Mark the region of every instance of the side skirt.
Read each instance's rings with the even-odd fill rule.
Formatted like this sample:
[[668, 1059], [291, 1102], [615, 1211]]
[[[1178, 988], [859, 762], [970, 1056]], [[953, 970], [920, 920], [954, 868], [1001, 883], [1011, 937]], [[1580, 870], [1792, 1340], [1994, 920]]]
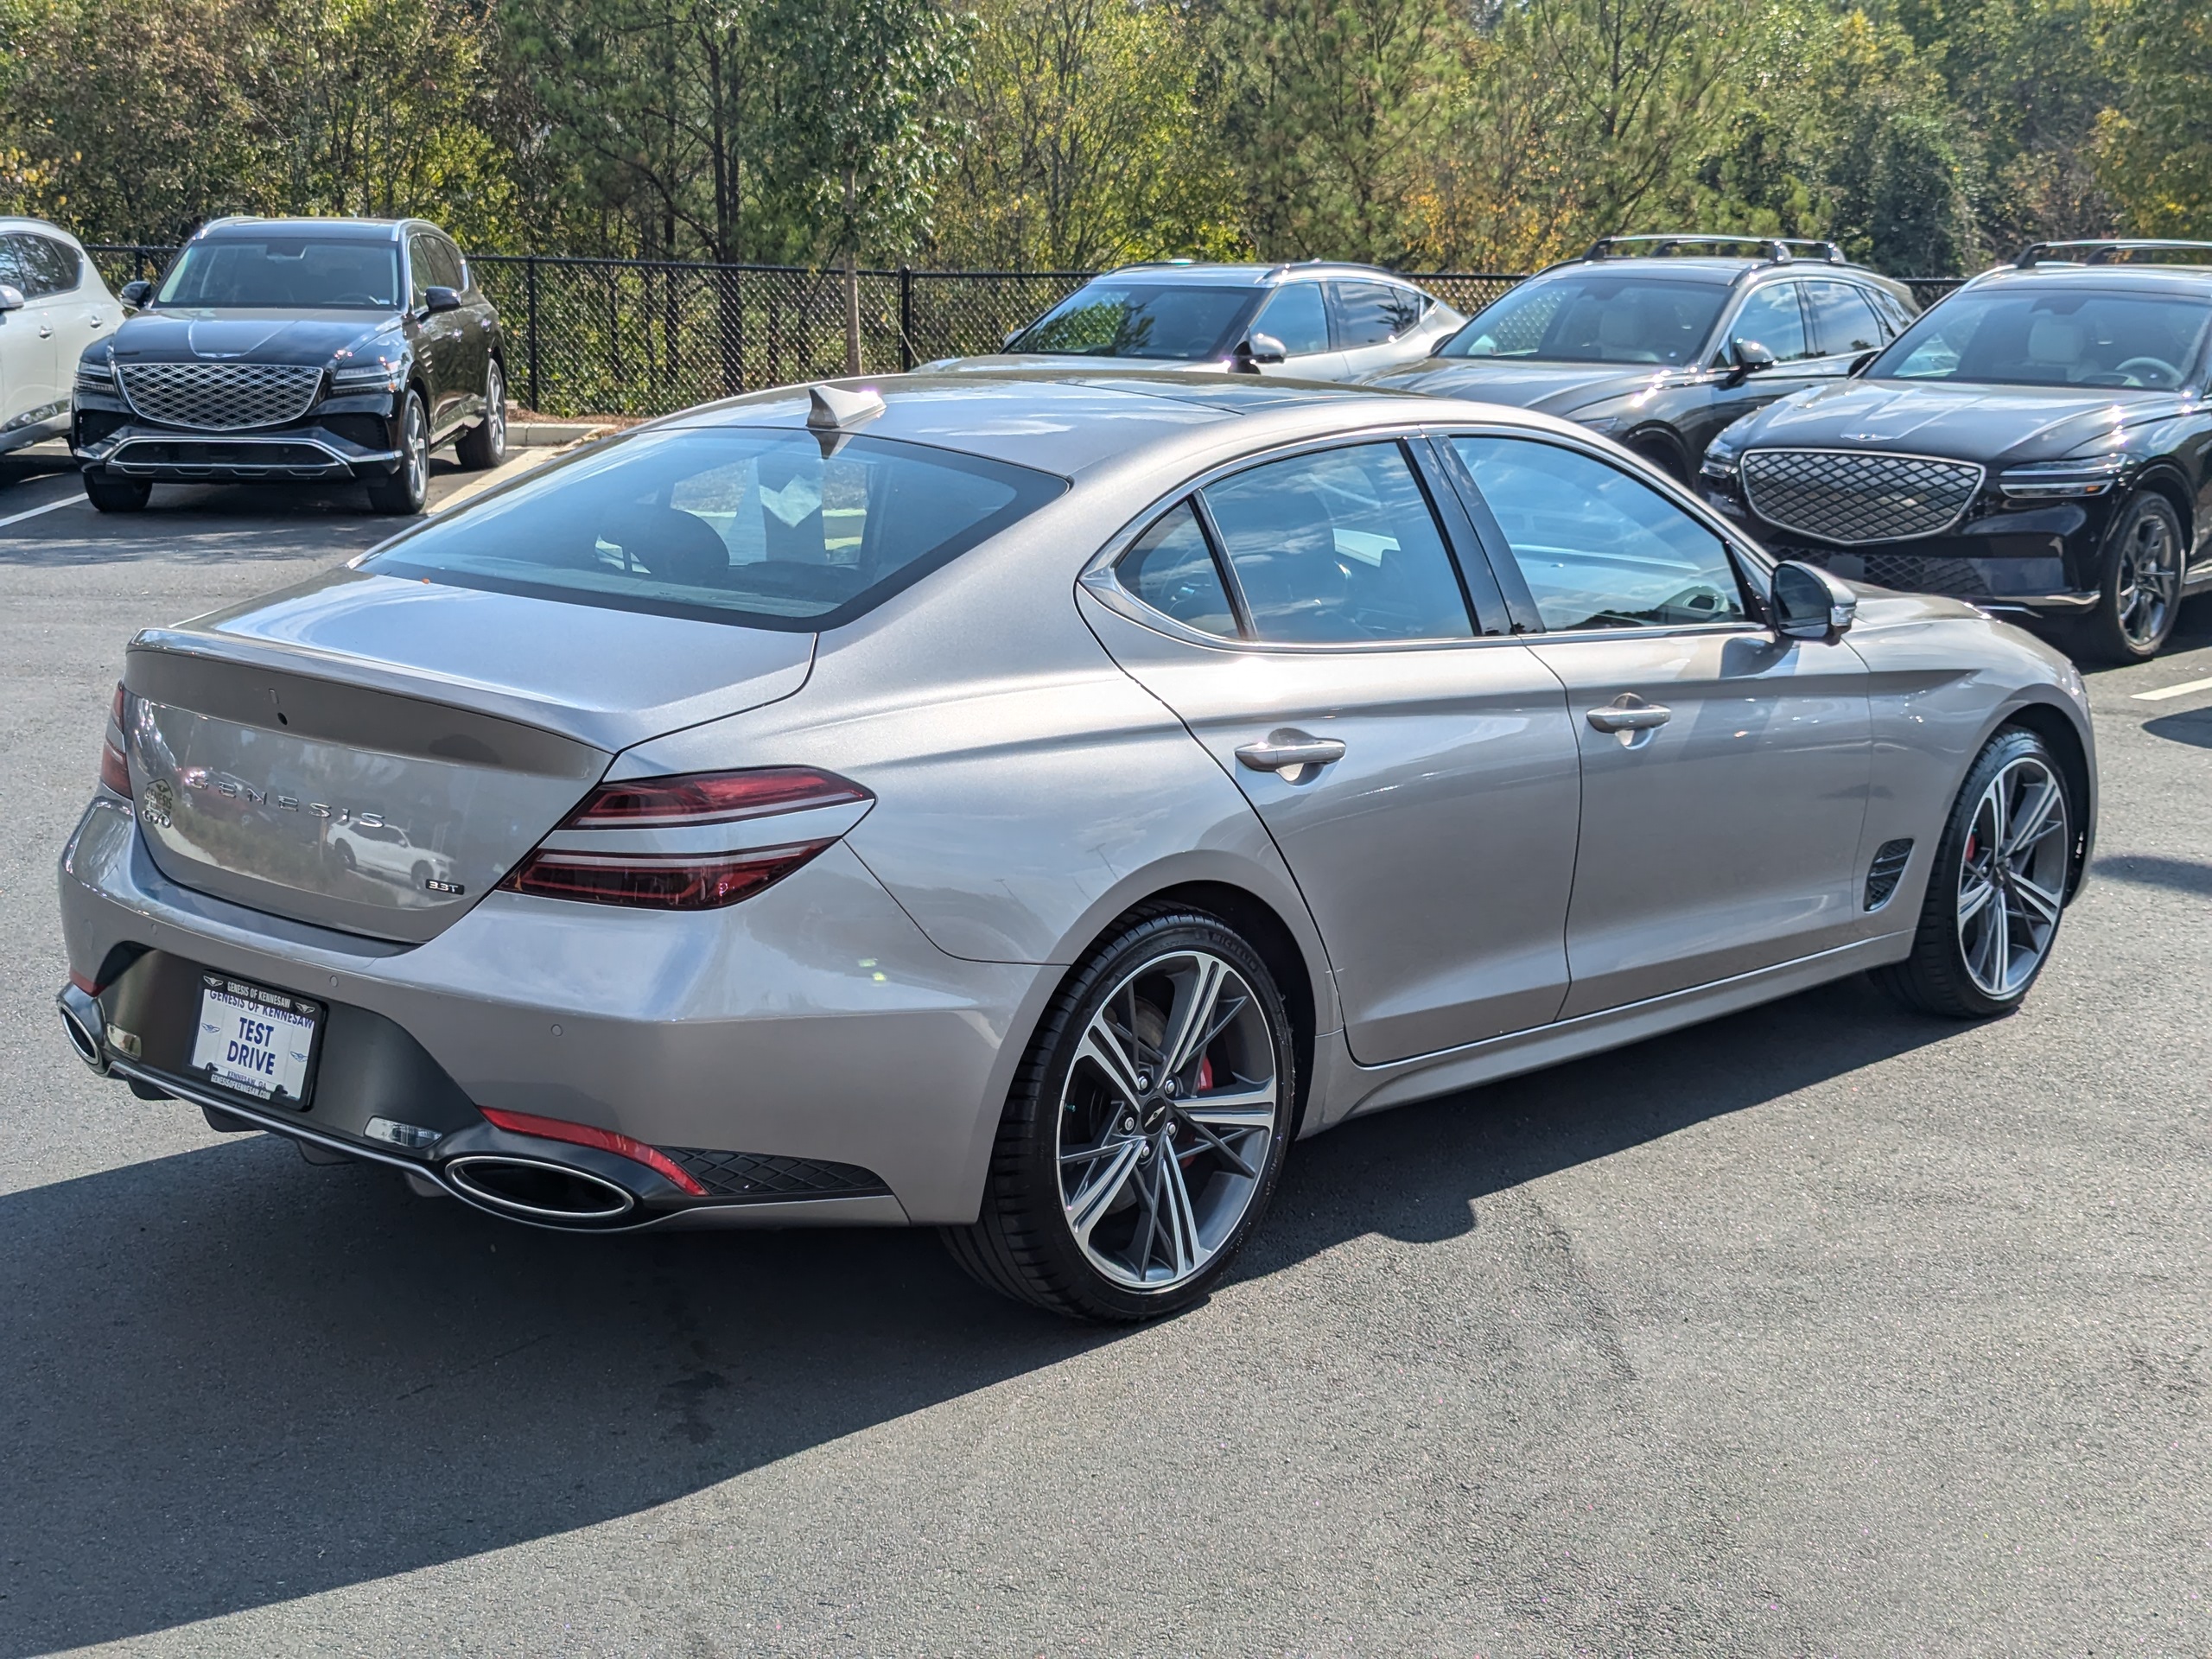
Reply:
[[1330, 1126], [1351, 1117], [1536, 1071], [1733, 1013], [1877, 966], [1901, 960], [1910, 953], [1912, 935], [1909, 930], [1860, 941], [1699, 987], [1382, 1067], [1359, 1067], [1338, 1045], [1323, 1097], [1329, 1104], [1323, 1122]]

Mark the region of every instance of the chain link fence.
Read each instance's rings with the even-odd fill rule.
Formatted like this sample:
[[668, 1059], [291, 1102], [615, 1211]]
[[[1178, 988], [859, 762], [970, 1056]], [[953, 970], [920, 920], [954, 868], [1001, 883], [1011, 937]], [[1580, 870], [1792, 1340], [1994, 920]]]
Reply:
[[[479, 255], [470, 260], [478, 284], [502, 314], [511, 394], [531, 410], [554, 416], [657, 416], [744, 391], [842, 375], [846, 360], [844, 279], [838, 270], [560, 257]], [[861, 355], [865, 370], [879, 372], [1000, 349], [1006, 338], [1091, 278], [1090, 272], [944, 271], [903, 269], [858, 272]], [[1461, 313], [1471, 315], [1524, 278], [1517, 273], [1424, 272], [1408, 276]], [[109, 285], [160, 276], [175, 248], [160, 245], [87, 245]], [[1923, 307], [1960, 284], [1961, 278], [1904, 278]]]

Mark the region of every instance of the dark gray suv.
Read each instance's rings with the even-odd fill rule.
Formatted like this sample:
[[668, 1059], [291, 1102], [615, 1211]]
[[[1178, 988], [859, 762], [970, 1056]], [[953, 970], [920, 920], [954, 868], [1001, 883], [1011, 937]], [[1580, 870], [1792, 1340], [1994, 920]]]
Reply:
[[143, 509], [156, 482], [361, 480], [378, 512], [419, 513], [426, 498], [430, 450], [451, 440], [465, 467], [494, 467], [505, 452], [504, 343], [497, 312], [474, 283], [466, 258], [450, 238], [425, 220], [231, 218], [211, 222], [184, 245], [157, 283], [129, 283], [121, 297], [139, 312], [81, 355], [75, 372], [72, 440], [91, 502], [105, 512]]

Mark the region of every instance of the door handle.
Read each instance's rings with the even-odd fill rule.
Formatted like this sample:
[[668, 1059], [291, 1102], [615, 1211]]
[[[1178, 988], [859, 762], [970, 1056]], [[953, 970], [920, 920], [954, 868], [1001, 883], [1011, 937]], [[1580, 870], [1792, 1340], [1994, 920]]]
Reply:
[[1312, 766], [1325, 766], [1342, 759], [1347, 746], [1339, 740], [1314, 737], [1296, 728], [1277, 728], [1262, 741], [1240, 746], [1235, 752], [1240, 764], [1257, 771], [1281, 772]]
[[1671, 709], [1664, 706], [1647, 703], [1632, 694], [1625, 694], [1613, 704], [1586, 711], [1586, 718], [1589, 725], [1600, 733], [1617, 734], [1654, 729], [1671, 720]]
[[39, 330], [41, 339], [51, 338], [53, 332], [53, 328], [50, 321], [41, 321]]

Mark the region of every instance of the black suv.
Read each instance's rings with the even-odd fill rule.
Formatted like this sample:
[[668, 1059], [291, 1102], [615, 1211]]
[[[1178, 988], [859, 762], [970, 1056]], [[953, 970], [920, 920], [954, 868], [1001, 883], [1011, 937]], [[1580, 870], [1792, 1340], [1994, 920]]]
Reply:
[[1545, 269], [1491, 302], [1424, 361], [1367, 378], [1370, 385], [1513, 405], [1560, 416], [1619, 442], [1680, 481], [1689, 482], [1710, 442], [1734, 421], [1780, 397], [1844, 377], [1858, 357], [1891, 340], [1919, 311], [1908, 288], [1849, 262], [1833, 244], [1748, 237], [1665, 233], [1603, 238], [1578, 258]]
[[130, 283], [120, 296], [140, 312], [82, 354], [75, 372], [72, 442], [91, 503], [104, 512], [143, 508], [154, 481], [364, 480], [378, 512], [415, 514], [425, 505], [430, 450], [451, 439], [465, 467], [488, 468], [503, 459], [505, 443], [504, 346], [498, 314], [475, 285], [454, 242], [425, 220], [231, 218], [211, 222], [185, 244], [156, 284]]
[[2103, 660], [2142, 661], [2164, 645], [2183, 596], [2212, 585], [2212, 242], [2119, 240], [2037, 245], [1938, 303], [1853, 378], [1787, 399], [1733, 427], [1712, 447], [1701, 470], [1707, 499], [1750, 528], [1779, 557], [1815, 563], [1847, 579], [1963, 597], [1982, 608], [2066, 625], [2080, 653]]

